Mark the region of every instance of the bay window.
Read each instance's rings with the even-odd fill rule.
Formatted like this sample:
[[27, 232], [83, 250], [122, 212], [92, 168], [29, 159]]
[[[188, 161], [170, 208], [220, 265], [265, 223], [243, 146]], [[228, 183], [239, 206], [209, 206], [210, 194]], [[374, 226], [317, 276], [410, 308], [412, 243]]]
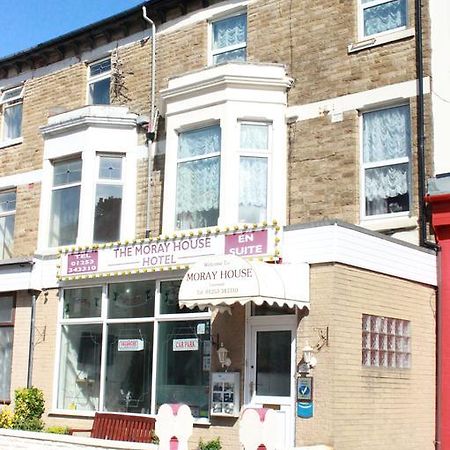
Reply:
[[376, 216], [390, 214], [406, 214], [410, 209], [410, 163], [411, 145], [410, 112], [408, 104], [364, 113], [362, 117], [363, 127], [362, 147], [364, 198], [363, 215], [368, 216]]
[[3, 115], [3, 127], [2, 138], [4, 141], [13, 140], [22, 137], [22, 107], [23, 87], [16, 87], [16, 88], [5, 90], [0, 97], [0, 104], [2, 105]]
[[0, 259], [7, 259], [12, 257], [14, 237], [16, 201], [16, 191], [4, 191], [0, 193]]
[[360, 21], [361, 37], [365, 37], [375, 35], [386, 32], [402, 29], [406, 27], [407, 23], [407, 0], [359, 0], [360, 4]]
[[[81, 238], [87, 242], [102, 243], [120, 241], [122, 225], [122, 206], [124, 183], [124, 156], [119, 154], [111, 155], [101, 154], [95, 156], [89, 164], [83, 164], [81, 157], [59, 161], [54, 161], [52, 165], [53, 173], [49, 234], [48, 242], [51, 247], [78, 244]], [[84, 209], [79, 206], [84, 198]], [[90, 215], [83, 211], [94, 211]]]
[[0, 298], [0, 402], [8, 402], [10, 399], [11, 378], [12, 360], [13, 337], [14, 329], [14, 297], [9, 295], [1, 295]]
[[[133, 413], [154, 414], [162, 403], [187, 403], [197, 418], [208, 418], [208, 393], [210, 364], [210, 328], [209, 313], [178, 308], [179, 280], [116, 282], [108, 285], [68, 289], [63, 290], [60, 320], [60, 352], [57, 407], [64, 410], [128, 412]], [[176, 344], [187, 340], [193, 344], [188, 349]]]
[[219, 213], [221, 131], [219, 125], [179, 133], [177, 167], [176, 194], [176, 229], [189, 229], [217, 225]]
[[233, 61], [246, 61], [247, 31], [247, 14], [240, 14], [215, 21], [211, 23], [211, 59], [212, 64], [216, 64]]

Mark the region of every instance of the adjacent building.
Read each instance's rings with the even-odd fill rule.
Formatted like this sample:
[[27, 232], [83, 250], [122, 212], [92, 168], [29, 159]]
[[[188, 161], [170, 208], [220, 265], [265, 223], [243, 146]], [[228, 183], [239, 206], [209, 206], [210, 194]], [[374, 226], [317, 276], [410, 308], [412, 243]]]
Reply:
[[155, 415], [161, 403], [187, 403], [196, 420], [191, 449], [202, 439], [220, 437], [225, 449], [239, 449], [239, 413], [246, 407], [272, 408], [280, 414], [278, 432], [281, 448], [328, 447], [335, 449], [432, 449], [435, 437], [435, 333], [436, 255], [423, 245], [428, 236], [424, 216], [424, 179], [433, 173], [430, 83], [430, 31], [428, 2], [397, 0], [321, 2], [281, 0], [207, 1], [153, 0], [116, 16], [0, 60], [0, 239], [2, 251], [0, 266], [0, 398], [8, 403], [15, 387], [34, 384], [45, 391], [47, 423], [85, 425], [97, 410]]

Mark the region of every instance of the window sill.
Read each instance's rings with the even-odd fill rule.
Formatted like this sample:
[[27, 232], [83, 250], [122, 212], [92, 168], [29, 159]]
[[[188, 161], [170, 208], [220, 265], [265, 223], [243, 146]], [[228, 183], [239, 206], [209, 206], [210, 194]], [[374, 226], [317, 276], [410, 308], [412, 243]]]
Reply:
[[20, 144], [23, 142], [23, 137], [18, 137], [20, 138], [11, 139], [3, 141], [0, 141], [0, 149]]
[[379, 36], [369, 37], [368, 38], [348, 45], [348, 54], [354, 53], [363, 50], [371, 48], [382, 45], [388, 43], [393, 42], [411, 37], [415, 35], [414, 27], [402, 30], [396, 31]]
[[385, 231], [392, 230], [409, 229], [413, 229], [417, 228], [418, 219], [417, 217], [403, 216], [397, 216], [395, 217], [388, 217], [368, 219], [361, 220], [359, 225], [364, 228], [374, 231]]

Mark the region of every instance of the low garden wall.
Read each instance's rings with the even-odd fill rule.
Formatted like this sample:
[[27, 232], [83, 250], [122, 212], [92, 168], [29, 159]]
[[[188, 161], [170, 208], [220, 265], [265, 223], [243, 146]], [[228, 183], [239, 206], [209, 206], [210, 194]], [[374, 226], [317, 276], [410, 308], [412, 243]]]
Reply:
[[84, 437], [37, 432], [32, 432], [8, 429], [0, 429], [0, 449], [5, 450], [48, 450], [50, 449], [71, 450], [157, 450], [158, 446], [154, 444], [102, 440], [88, 437]]

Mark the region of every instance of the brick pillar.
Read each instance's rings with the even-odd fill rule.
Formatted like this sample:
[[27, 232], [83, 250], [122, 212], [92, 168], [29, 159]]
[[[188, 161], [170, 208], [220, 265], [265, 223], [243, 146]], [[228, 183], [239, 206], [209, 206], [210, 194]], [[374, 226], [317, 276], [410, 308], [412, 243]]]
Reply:
[[436, 324], [437, 328], [437, 401], [436, 424], [437, 433], [436, 440], [438, 444], [437, 448], [441, 450], [450, 450], [450, 194], [428, 195], [426, 201], [431, 205], [432, 215], [432, 225], [439, 245], [438, 260], [438, 295]]

